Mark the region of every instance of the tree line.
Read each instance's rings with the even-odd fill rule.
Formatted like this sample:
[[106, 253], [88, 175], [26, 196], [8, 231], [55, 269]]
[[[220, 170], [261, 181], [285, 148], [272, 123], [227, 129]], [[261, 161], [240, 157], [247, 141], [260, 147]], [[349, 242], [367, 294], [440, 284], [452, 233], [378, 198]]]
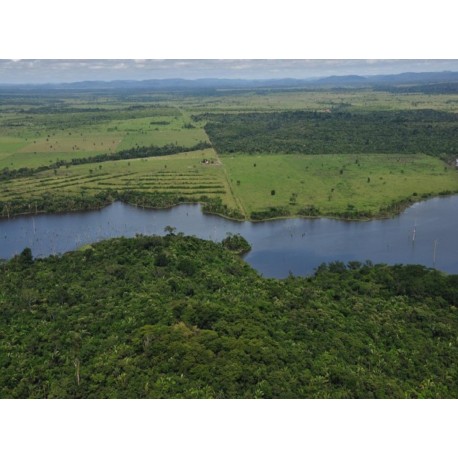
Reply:
[[236, 209], [231, 208], [224, 204], [220, 197], [211, 197], [204, 195], [197, 197], [180, 195], [174, 192], [153, 192], [129, 190], [120, 191], [113, 189], [106, 189], [94, 194], [82, 192], [80, 194], [62, 195], [45, 192], [41, 196], [24, 198], [17, 197], [7, 201], [0, 201], [0, 218], [9, 218], [13, 216], [44, 213], [58, 213], [93, 210], [102, 208], [114, 202], [118, 201], [145, 208], [168, 208], [183, 203], [201, 203], [203, 213], [216, 214], [233, 219], [243, 220], [244, 216]]
[[53, 163], [49, 165], [41, 166], [35, 168], [23, 167], [16, 169], [3, 168], [0, 172], [0, 181], [30, 176], [40, 172], [56, 169], [65, 166], [65, 167], [93, 163], [152, 157], [156, 157], [176, 154], [184, 152], [198, 151], [203, 149], [210, 148], [212, 144], [201, 141], [189, 147], [173, 144], [167, 144], [163, 146], [157, 146], [153, 145], [147, 146], [140, 146], [112, 153], [105, 153], [87, 157], [79, 158], [73, 158], [70, 160], [57, 160]]

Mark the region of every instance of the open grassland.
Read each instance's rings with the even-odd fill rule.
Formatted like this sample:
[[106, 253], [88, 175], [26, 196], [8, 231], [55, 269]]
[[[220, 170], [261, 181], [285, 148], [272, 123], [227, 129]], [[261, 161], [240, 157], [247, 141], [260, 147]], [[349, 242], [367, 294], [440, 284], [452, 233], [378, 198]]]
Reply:
[[381, 91], [375, 91], [371, 89], [350, 90], [346, 89], [342, 90], [335, 89], [327, 91], [294, 90], [284, 91], [265, 90], [251, 91], [220, 91], [211, 97], [188, 97], [179, 102], [188, 110], [193, 113], [211, 112], [218, 113], [261, 111], [303, 110], [322, 110], [344, 108], [360, 111], [431, 109], [458, 113], [458, 94], [393, 93]]
[[122, 135], [118, 133], [109, 132], [105, 132], [101, 129], [91, 131], [87, 130], [83, 132], [73, 132], [70, 130], [58, 133], [49, 134], [49, 136], [39, 138], [27, 143], [27, 145], [18, 150], [18, 152], [31, 153], [37, 152], [38, 153], [61, 152], [70, 156], [75, 152], [82, 151], [91, 153], [104, 152], [114, 152], [121, 141]]
[[[162, 157], [104, 162], [99, 164], [85, 164], [44, 171], [28, 177], [4, 181], [0, 183], [0, 201], [13, 201], [17, 199], [28, 199], [32, 203], [37, 198], [50, 194], [75, 196], [94, 195], [102, 191], [111, 189], [118, 192], [133, 191], [147, 194], [156, 193], [176, 195], [197, 199], [204, 195], [211, 198], [220, 197], [223, 203], [232, 208], [237, 207], [227, 182], [223, 168], [212, 148], [207, 150], [185, 153]], [[209, 164], [201, 163], [204, 159], [208, 160]]]
[[163, 146], [167, 144], [175, 144], [183, 146], [190, 146], [199, 142], [208, 140], [207, 136], [204, 130], [186, 120], [181, 114], [181, 116], [152, 118], [143, 118], [132, 120], [125, 120], [117, 122], [113, 122], [111, 129], [114, 129], [122, 135], [122, 141], [118, 146], [117, 150], [129, 149], [138, 146], [147, 146], [152, 145]]
[[269, 211], [271, 207], [285, 209], [285, 215], [297, 215], [302, 209], [314, 206], [322, 215], [336, 215], [364, 213], [375, 216], [394, 202], [399, 202], [409, 198], [415, 200], [445, 192], [458, 192], [458, 173], [438, 159], [424, 155], [395, 155], [377, 154], [364, 156], [358, 155], [244, 155], [222, 155], [235, 196], [241, 201], [246, 213]]
[[[188, 115], [174, 107], [153, 105], [144, 107], [126, 104], [122, 108], [98, 109], [92, 107], [75, 108], [72, 101], [68, 101], [64, 108], [49, 107], [21, 109], [20, 113], [11, 113], [3, 111], [0, 114], [0, 170], [4, 168], [15, 169], [23, 167], [33, 168], [50, 164], [60, 160], [68, 161], [74, 158], [90, 157], [102, 154], [108, 154], [138, 147], [173, 145], [187, 147], [208, 139], [203, 127], [203, 123], [191, 123]], [[59, 109], [64, 110], [59, 115], [54, 112]], [[47, 114], [42, 112], [45, 108], [50, 112]]]
[[27, 143], [24, 139], [17, 137], [10, 137], [6, 136], [4, 137], [0, 137], [0, 155], [9, 154], [13, 151], [16, 151], [22, 147]]

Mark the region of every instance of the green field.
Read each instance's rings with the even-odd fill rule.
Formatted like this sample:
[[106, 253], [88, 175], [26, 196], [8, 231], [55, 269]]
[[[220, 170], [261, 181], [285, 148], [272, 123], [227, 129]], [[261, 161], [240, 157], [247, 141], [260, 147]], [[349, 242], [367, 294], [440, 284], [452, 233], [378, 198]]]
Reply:
[[338, 215], [350, 211], [380, 213], [380, 209], [395, 201], [399, 201], [409, 198], [416, 200], [431, 194], [437, 194], [444, 191], [458, 192], [458, 173], [438, 159], [424, 155], [395, 155], [375, 154], [362, 157], [358, 155], [244, 155], [239, 154], [221, 156], [230, 177], [230, 182], [236, 196], [242, 203], [246, 213], [267, 210], [271, 207], [283, 207], [291, 214], [297, 214], [300, 209], [314, 205], [325, 215]]
[[[192, 145], [200, 141], [204, 141], [208, 140], [207, 136], [204, 130], [188, 122], [184, 116], [178, 117], [144, 118], [133, 120], [128, 120], [120, 122], [113, 122], [115, 127], [122, 135], [122, 141], [118, 147], [118, 150], [127, 149], [137, 146], [147, 146], [152, 144], [160, 146], [171, 143], [186, 146]], [[185, 125], [194, 126], [188, 128], [184, 127]]]
[[35, 167], [51, 164], [56, 161], [95, 156], [102, 153], [108, 154], [141, 146], [161, 146], [172, 144], [187, 147], [208, 139], [203, 127], [203, 123], [191, 123], [189, 116], [173, 107], [150, 105], [143, 109], [133, 109], [131, 104], [127, 103], [114, 110], [110, 104], [101, 106], [107, 106], [106, 112], [92, 112], [90, 107], [86, 107], [87, 111], [72, 113], [75, 108], [72, 101], [67, 99], [64, 114], [57, 116], [51, 109], [48, 115], [33, 112], [27, 116], [14, 113], [2, 113], [0, 117], [0, 169], [7, 168]]
[[368, 89], [352, 90], [333, 89], [328, 91], [324, 90], [316, 91], [277, 91], [273, 90], [257, 91], [220, 91], [216, 96], [208, 97], [188, 97], [183, 99], [182, 104], [187, 110], [193, 113], [211, 112], [216, 113], [231, 113], [261, 111], [301, 110], [305, 109], [316, 110], [323, 110], [344, 107], [359, 111], [431, 109], [458, 113], [458, 94], [452, 94], [392, 93]]

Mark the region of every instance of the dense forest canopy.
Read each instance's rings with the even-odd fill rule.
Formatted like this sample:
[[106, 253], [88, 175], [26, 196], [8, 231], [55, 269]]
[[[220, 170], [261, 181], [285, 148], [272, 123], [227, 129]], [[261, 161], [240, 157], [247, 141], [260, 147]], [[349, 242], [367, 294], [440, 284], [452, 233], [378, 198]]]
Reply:
[[458, 295], [458, 277], [419, 266], [393, 266], [335, 262], [318, 268], [311, 278], [290, 277], [284, 280], [264, 279], [234, 253], [247, 248], [241, 237], [232, 235], [220, 244], [175, 234], [172, 228], [168, 228], [169, 235], [104, 241], [80, 251], [35, 260], [29, 248], [0, 267], [0, 398], [15, 398], [194, 398], [329, 398], [456, 398], [458, 394], [458, 353], [456, 340]]
[[266, 113], [207, 114], [193, 116], [195, 121], [208, 120], [205, 129], [216, 150], [221, 153], [290, 153], [323, 154], [356, 153], [360, 154], [381, 153], [411, 154], [422, 153], [445, 157], [458, 153], [456, 140], [458, 133], [458, 114], [434, 110], [372, 111], [351, 111], [343, 109], [329, 110], [322, 111], [279, 111]]

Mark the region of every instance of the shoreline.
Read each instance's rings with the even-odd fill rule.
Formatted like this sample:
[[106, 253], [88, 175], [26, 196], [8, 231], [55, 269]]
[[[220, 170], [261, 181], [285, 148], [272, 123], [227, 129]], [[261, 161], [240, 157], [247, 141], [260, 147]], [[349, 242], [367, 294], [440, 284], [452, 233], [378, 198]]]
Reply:
[[5, 221], [19, 217], [29, 217], [31, 216], [56, 215], [82, 213], [101, 210], [116, 202], [120, 202], [134, 207], [152, 210], [164, 210], [171, 209], [182, 204], [187, 205], [200, 205], [203, 214], [214, 215], [232, 221], [243, 223], [243, 222], [260, 223], [277, 220], [298, 219], [332, 219], [340, 221], [357, 222], [365, 222], [395, 218], [408, 208], [416, 203], [425, 202], [431, 199], [445, 197], [450, 197], [458, 195], [458, 191], [451, 192], [432, 194], [424, 198], [417, 198], [413, 200], [411, 197], [390, 204], [398, 209], [395, 211], [381, 211], [375, 214], [371, 217], [362, 217], [358, 218], [346, 217], [338, 213], [311, 215], [290, 214], [261, 219], [255, 219], [247, 218], [243, 219], [235, 218], [226, 214], [217, 212], [206, 211], [205, 207], [208, 202], [202, 201], [181, 201], [170, 205], [162, 206], [156, 206], [140, 205], [120, 199], [115, 199], [102, 205], [95, 206], [82, 209], [64, 209], [56, 211], [49, 211], [43, 210], [32, 212], [25, 212], [13, 213], [8, 216], [0, 215], [0, 222]]
[[[429, 199], [410, 203], [419, 205], [393, 218], [386, 217], [370, 221], [341, 219], [326, 217], [305, 217], [301, 216], [275, 218], [258, 225], [248, 221], [236, 221], [223, 215], [212, 213], [205, 214], [197, 202], [182, 202], [184, 206], [174, 205], [155, 209], [119, 201], [112, 205], [101, 206], [91, 212], [66, 212], [63, 218], [52, 217], [52, 213], [38, 213], [18, 215], [0, 226], [2, 235], [1, 258], [7, 260], [20, 253], [23, 248], [30, 247], [37, 258], [63, 254], [100, 241], [122, 237], [131, 238], [138, 234], [149, 235], [161, 235], [169, 225], [180, 235], [191, 235], [213, 241], [220, 241], [229, 235], [242, 235], [254, 249], [249, 252], [238, 254], [257, 271], [270, 278], [285, 278], [291, 271], [296, 276], [309, 276], [322, 262], [358, 260], [362, 262], [369, 258], [373, 263], [404, 264], [419, 264], [448, 273], [457, 273], [456, 258], [452, 253], [458, 249], [452, 227], [446, 230], [431, 227], [429, 213], [439, 211], [438, 215], [447, 220], [449, 213], [455, 222], [458, 195], [434, 196]], [[415, 218], [425, 215], [428, 231], [419, 233], [417, 250], [413, 250], [412, 233]], [[439, 240], [439, 265], [431, 264], [433, 240]], [[374, 244], [372, 224], [380, 235]], [[402, 223], [403, 230], [401, 236], [398, 223]], [[442, 252], [442, 247], [447, 247], [447, 253]], [[407, 237], [400, 242], [402, 234]], [[186, 216], [192, 217], [187, 221]]]

